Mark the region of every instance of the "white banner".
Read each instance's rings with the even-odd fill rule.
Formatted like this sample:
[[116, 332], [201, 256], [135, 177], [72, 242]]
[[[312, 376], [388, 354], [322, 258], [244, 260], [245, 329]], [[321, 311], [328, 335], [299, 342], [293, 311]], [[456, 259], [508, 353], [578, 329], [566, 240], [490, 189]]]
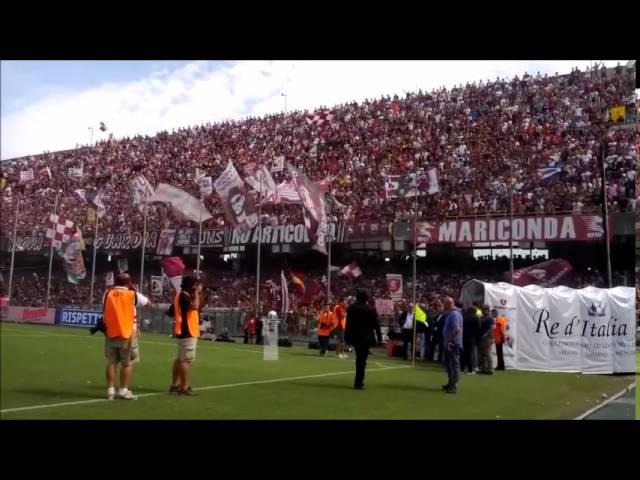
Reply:
[[114, 272], [107, 272], [105, 278], [105, 285], [109, 287], [114, 285]]
[[[635, 372], [635, 338], [636, 334], [635, 303], [635, 288], [619, 287], [611, 289], [601, 289], [592, 287], [576, 290], [567, 287], [543, 288], [538, 286], [516, 287], [506, 284], [483, 284], [485, 302], [507, 317], [509, 329], [506, 334], [512, 338], [511, 363], [514, 368], [529, 370], [575, 372], [606, 374]], [[507, 354], [509, 350], [505, 345], [505, 363], [509, 366]]]
[[[514, 286], [506, 283], [498, 283], [496, 284], [484, 284], [485, 288], [485, 303], [496, 309], [498, 313], [504, 316], [507, 320], [506, 329], [506, 340], [503, 346], [503, 355], [506, 368], [515, 368], [516, 330], [516, 323], [514, 320], [517, 316], [517, 299]], [[494, 365], [497, 365], [497, 359], [494, 357]], [[491, 353], [495, 356], [495, 350]]]

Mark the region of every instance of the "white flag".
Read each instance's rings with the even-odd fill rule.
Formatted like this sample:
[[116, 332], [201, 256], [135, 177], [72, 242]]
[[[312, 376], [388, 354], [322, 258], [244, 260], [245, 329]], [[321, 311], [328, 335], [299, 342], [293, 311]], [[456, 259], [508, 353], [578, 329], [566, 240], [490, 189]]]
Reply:
[[171, 204], [172, 208], [186, 219], [197, 222], [209, 220], [213, 217], [206, 208], [202, 207], [202, 216], [200, 219], [201, 207], [201, 202], [186, 192], [185, 192], [168, 184], [160, 183], [153, 194], [148, 199], [149, 202], [159, 202]]
[[24, 171], [20, 171], [19, 176], [19, 183], [26, 183], [33, 180], [34, 176], [33, 171], [33, 169], [29, 169]]
[[71, 178], [81, 179], [83, 176], [83, 166], [81, 166], [77, 168], [72, 167], [68, 169], [68, 176]]
[[149, 197], [153, 194], [154, 190], [153, 188], [146, 178], [142, 175], [139, 175], [131, 181], [131, 188], [133, 199], [134, 204], [137, 205], [140, 211], [143, 211], [144, 207], [145, 199]]
[[210, 196], [213, 192], [213, 186], [212, 177], [208, 176], [202, 176], [198, 178], [197, 177], [196, 181], [200, 188], [201, 196]]
[[275, 173], [276, 172], [282, 172], [284, 169], [284, 165], [285, 159], [284, 155], [280, 155], [280, 156], [274, 158], [272, 162], [271, 171], [271, 172]]

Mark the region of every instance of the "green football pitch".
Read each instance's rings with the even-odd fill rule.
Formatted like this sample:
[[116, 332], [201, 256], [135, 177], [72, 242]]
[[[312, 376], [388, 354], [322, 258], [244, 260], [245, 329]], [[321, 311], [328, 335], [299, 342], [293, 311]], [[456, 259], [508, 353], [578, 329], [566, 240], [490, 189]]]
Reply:
[[375, 350], [368, 363], [365, 391], [352, 390], [354, 359], [337, 359], [334, 354], [321, 359], [316, 351], [302, 346], [280, 349], [280, 361], [263, 361], [261, 347], [232, 343], [200, 342], [192, 374], [192, 384], [198, 395], [191, 398], [167, 394], [170, 367], [175, 355], [175, 344], [168, 336], [143, 334], [140, 341], [141, 362], [135, 366], [131, 388], [139, 397], [137, 401], [105, 400], [103, 344], [102, 333], [91, 337], [87, 330], [29, 325], [4, 324], [0, 327], [1, 345], [1, 419], [571, 419], [596, 405], [606, 395], [610, 396], [633, 382], [636, 377], [521, 372], [516, 371], [498, 372], [495, 376], [462, 375], [458, 395], [447, 395], [439, 388], [446, 381], [442, 366], [419, 362], [414, 369], [405, 362], [385, 356], [381, 350]]

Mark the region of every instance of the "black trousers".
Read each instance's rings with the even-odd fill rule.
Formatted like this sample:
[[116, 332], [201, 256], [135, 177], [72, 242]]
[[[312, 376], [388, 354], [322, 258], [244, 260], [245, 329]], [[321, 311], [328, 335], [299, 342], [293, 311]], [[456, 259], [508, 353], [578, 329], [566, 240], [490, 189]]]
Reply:
[[367, 358], [369, 354], [369, 344], [362, 344], [354, 345], [354, 349], [356, 354], [356, 358], [355, 362], [356, 366], [356, 371], [354, 383], [354, 387], [360, 387], [364, 385], [365, 370], [367, 362]]
[[327, 352], [329, 341], [329, 336], [318, 336], [320, 352], [321, 354], [325, 354]]
[[496, 343], [497, 366], [496, 370], [503, 370], [505, 369], [503, 353], [503, 345], [501, 342], [500, 344]]
[[442, 363], [443, 359], [443, 340], [435, 336], [430, 339], [429, 346], [427, 353], [427, 360], [432, 361], [434, 360], [435, 356], [436, 347], [438, 347], [438, 352], [437, 361]]
[[413, 340], [413, 329], [402, 329], [402, 338], [403, 342], [402, 351], [403, 359], [406, 360], [409, 358], [410, 353], [412, 354], [413, 352], [409, 352], [409, 345]]

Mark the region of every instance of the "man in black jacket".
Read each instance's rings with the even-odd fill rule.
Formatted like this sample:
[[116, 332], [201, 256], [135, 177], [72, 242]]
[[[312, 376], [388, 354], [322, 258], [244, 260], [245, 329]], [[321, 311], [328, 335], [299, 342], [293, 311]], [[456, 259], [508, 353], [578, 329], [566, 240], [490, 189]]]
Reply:
[[360, 390], [364, 388], [364, 379], [367, 359], [370, 346], [372, 346], [374, 341], [375, 317], [373, 310], [367, 304], [368, 296], [363, 290], [356, 293], [356, 302], [349, 307], [347, 311], [347, 320], [345, 334], [345, 339], [348, 344], [353, 346], [356, 354], [356, 371], [354, 384], [354, 388]]
[[442, 364], [443, 354], [443, 343], [442, 332], [444, 320], [443, 307], [441, 302], [435, 301], [433, 304], [432, 311], [429, 315], [429, 321], [432, 328], [431, 329], [430, 342], [427, 354], [427, 360], [434, 361], [436, 347], [438, 347], [438, 352], [437, 361]]
[[475, 306], [468, 307], [463, 315], [463, 349], [461, 359], [461, 371], [467, 370], [469, 374], [475, 374], [477, 370], [477, 346], [479, 341], [480, 331], [480, 319], [477, 315], [476, 308]]

